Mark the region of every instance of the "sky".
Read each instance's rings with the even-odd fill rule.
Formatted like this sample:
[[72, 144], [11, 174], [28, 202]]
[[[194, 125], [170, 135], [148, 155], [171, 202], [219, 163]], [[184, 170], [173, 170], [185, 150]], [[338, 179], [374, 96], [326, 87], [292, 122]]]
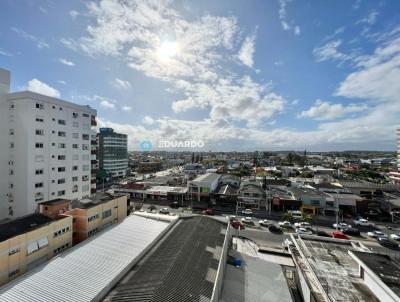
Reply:
[[139, 150], [143, 142], [150, 142], [155, 151], [168, 142], [192, 142], [192, 148], [217, 151], [292, 150], [327, 151], [340, 150], [396, 150], [396, 128], [400, 128], [400, 1], [392, 0], [315, 1], [277, 0], [132, 1], [114, 0], [87, 1], [25, 0], [0, 0], [0, 67], [12, 71], [12, 91], [29, 90], [97, 108], [98, 127], [112, 127], [115, 131], [128, 134], [128, 150]]

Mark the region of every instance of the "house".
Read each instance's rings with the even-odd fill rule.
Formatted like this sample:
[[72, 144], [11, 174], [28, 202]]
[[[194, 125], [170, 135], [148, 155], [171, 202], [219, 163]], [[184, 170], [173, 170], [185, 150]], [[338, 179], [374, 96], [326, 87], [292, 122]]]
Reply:
[[201, 201], [210, 201], [210, 194], [214, 192], [217, 189], [221, 175], [214, 173], [208, 173], [199, 176], [193, 180], [188, 182], [188, 193], [192, 200]]
[[262, 208], [265, 208], [266, 204], [266, 195], [264, 190], [260, 181], [256, 180], [246, 180], [241, 182], [238, 199], [238, 208], [247, 208], [254, 209], [258, 210]]

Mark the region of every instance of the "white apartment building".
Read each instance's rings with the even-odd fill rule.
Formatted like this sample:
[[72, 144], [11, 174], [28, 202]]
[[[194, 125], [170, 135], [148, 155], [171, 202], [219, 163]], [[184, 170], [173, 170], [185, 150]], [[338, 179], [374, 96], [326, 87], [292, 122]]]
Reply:
[[397, 154], [398, 152], [397, 159], [397, 170], [399, 171], [394, 171], [389, 173], [389, 176], [394, 183], [396, 184], [400, 184], [400, 128], [398, 129], [397, 130], [397, 150], [398, 148]]
[[0, 218], [14, 218], [33, 213], [37, 210], [37, 203], [57, 198], [80, 199], [96, 191], [95, 183], [96, 155], [96, 133], [93, 128], [96, 124], [96, 110], [88, 106], [82, 106], [55, 98], [28, 91], [10, 93], [10, 71], [0, 69], [0, 185]]

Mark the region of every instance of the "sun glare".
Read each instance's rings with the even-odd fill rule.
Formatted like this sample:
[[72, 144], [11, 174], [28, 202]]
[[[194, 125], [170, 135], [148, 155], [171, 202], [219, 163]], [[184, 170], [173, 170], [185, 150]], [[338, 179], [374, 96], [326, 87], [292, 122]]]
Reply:
[[161, 61], [167, 61], [175, 57], [179, 50], [178, 44], [175, 42], [166, 42], [162, 43], [157, 52], [158, 56]]

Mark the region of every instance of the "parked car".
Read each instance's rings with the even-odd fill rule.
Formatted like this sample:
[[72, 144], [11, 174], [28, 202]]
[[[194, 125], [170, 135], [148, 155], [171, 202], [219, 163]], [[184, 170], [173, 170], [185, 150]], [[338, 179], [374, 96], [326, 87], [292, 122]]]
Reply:
[[203, 211], [203, 214], [208, 215], [214, 215], [213, 210], [212, 208], [207, 208], [207, 209]]
[[359, 229], [351, 227], [347, 227], [349, 228], [344, 228], [343, 227], [342, 232], [347, 235], [360, 236], [360, 232]]
[[268, 220], [260, 220], [259, 223], [262, 227], [263, 226], [267, 227], [273, 224], [273, 222]]
[[231, 226], [236, 229], [243, 230], [241, 229], [245, 229], [245, 226], [239, 221], [236, 220], [231, 222]]
[[392, 239], [398, 241], [400, 241], [400, 234], [391, 234], [390, 237]]
[[179, 202], [175, 201], [176, 202], [172, 202], [170, 205], [171, 208], [175, 208], [175, 209], [179, 208], [180, 204], [179, 206]]
[[253, 222], [252, 217], [245, 217], [241, 219], [242, 222], [248, 224], [253, 224]]
[[147, 209], [148, 212], [151, 212], [157, 210], [157, 207], [153, 205], [150, 205]]
[[169, 214], [170, 212], [168, 208], [163, 208], [159, 210], [159, 213], [164, 214]]
[[317, 230], [316, 235], [323, 237], [333, 237], [327, 233], [328, 232], [322, 231], [318, 231]]
[[374, 224], [366, 219], [361, 218], [353, 221], [354, 225], [359, 226], [374, 226]]
[[344, 234], [340, 231], [336, 231], [332, 232], [332, 237], [338, 239], [342, 239], [349, 240], [350, 238], [346, 235]]
[[339, 223], [337, 223], [333, 224], [333, 228], [341, 230], [341, 229], [351, 227], [351, 225], [346, 224], [348, 223], [341, 222]]
[[297, 233], [301, 235], [312, 235], [313, 233], [309, 230], [305, 228], [301, 227], [297, 227], [299, 228], [296, 228], [296, 233]]
[[378, 237], [377, 240], [379, 244], [385, 247], [392, 248], [398, 248], [399, 246], [399, 244], [393, 241], [386, 237]]
[[279, 227], [275, 225], [270, 225], [268, 228], [269, 231], [273, 233], [282, 233], [282, 229]]
[[251, 209], [244, 209], [242, 212], [242, 214], [247, 215], [252, 215], [253, 213]]
[[280, 221], [282, 222], [278, 222], [278, 224], [280, 227], [289, 229], [292, 228], [292, 224], [288, 221]]
[[367, 233], [368, 236], [374, 238], [383, 237], [387, 237], [387, 235], [380, 231], [371, 231]]
[[303, 218], [302, 212], [297, 210], [293, 211], [288, 211], [288, 213], [290, 213], [294, 219], [299, 220]]
[[294, 227], [297, 228], [307, 228], [305, 229], [311, 228], [311, 225], [307, 222], [298, 222], [294, 224]]

